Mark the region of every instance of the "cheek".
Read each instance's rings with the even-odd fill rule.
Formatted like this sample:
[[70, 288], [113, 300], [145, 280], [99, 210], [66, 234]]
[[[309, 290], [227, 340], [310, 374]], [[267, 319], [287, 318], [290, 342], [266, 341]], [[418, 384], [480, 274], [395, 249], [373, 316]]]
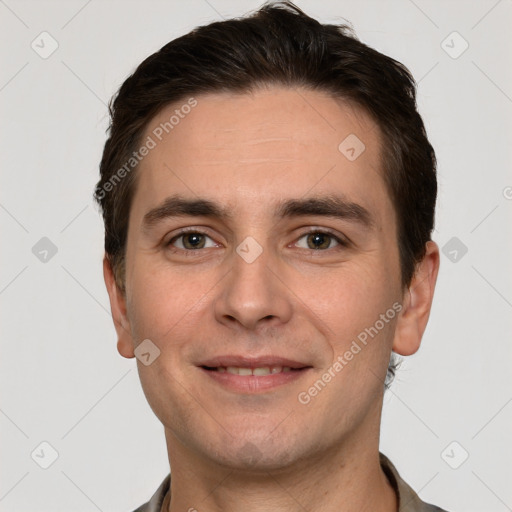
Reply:
[[[397, 299], [395, 276], [390, 275], [376, 265], [351, 265], [327, 274], [322, 278], [303, 285], [308, 294], [308, 301], [318, 316], [325, 324], [335, 341], [342, 344], [356, 336], [363, 330], [372, 325], [390, 308]], [[338, 337], [341, 332], [342, 336]]]
[[[366, 392], [369, 396], [379, 392], [384, 381], [392, 345], [399, 304], [396, 289], [396, 275], [391, 276], [373, 266], [370, 272], [365, 269], [353, 267], [347, 272], [325, 280], [324, 287], [323, 300], [319, 299], [320, 294], [316, 294], [311, 297], [311, 304], [320, 303], [322, 308], [318, 315], [324, 325], [319, 325], [327, 334], [327, 340], [331, 347], [332, 359], [329, 363], [332, 373], [336, 374], [335, 382], [331, 389], [336, 396], [341, 396], [348, 390], [352, 393], [357, 392], [362, 401]], [[354, 388], [355, 382], [360, 387]]]
[[143, 258], [139, 258], [134, 264], [131, 279], [129, 311], [131, 327], [138, 338], [160, 339], [166, 330], [169, 330], [176, 321], [181, 308], [178, 304], [185, 299], [183, 294], [177, 291], [177, 284], [168, 279], [162, 272], [155, 271]]
[[[360, 414], [381, 391], [384, 383], [398, 315], [401, 306], [396, 293], [396, 275], [392, 280], [385, 272], [359, 273], [353, 271], [335, 279], [325, 281], [325, 296], [329, 298], [321, 303], [323, 309], [317, 316], [328, 328], [327, 339], [331, 347], [332, 358], [322, 370], [324, 376], [333, 382], [328, 385], [329, 390], [324, 396], [323, 404], [334, 402], [341, 406], [331, 413], [345, 420], [352, 414]], [[322, 406], [319, 399], [318, 407]]]
[[195, 323], [196, 329], [199, 321], [198, 317], [208, 298], [214, 283], [213, 279], [208, 279], [208, 275], [196, 273], [192, 270], [184, 269], [178, 272], [171, 272], [166, 261], [155, 264], [154, 257], [140, 257], [134, 262], [131, 283], [131, 298], [129, 306], [129, 313], [132, 330], [138, 340], [146, 338], [153, 339], [162, 350], [169, 341], [176, 345], [183, 336], [183, 331], [187, 330], [187, 326]]

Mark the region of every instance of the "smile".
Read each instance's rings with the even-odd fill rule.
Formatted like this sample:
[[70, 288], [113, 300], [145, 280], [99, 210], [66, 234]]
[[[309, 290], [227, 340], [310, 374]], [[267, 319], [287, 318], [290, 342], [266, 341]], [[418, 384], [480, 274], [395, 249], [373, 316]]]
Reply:
[[285, 386], [300, 379], [310, 371], [313, 367], [309, 367], [292, 368], [288, 366], [259, 366], [255, 367], [237, 366], [200, 366], [199, 368], [208, 380], [228, 391], [238, 394], [255, 394], [273, 391]]
[[227, 373], [235, 375], [246, 376], [263, 376], [272, 374], [276, 374], [293, 371], [290, 367], [285, 366], [259, 367], [255, 368], [245, 367], [237, 367], [233, 366], [223, 367], [222, 366], [213, 368], [205, 367], [207, 370], [216, 371], [220, 373]]

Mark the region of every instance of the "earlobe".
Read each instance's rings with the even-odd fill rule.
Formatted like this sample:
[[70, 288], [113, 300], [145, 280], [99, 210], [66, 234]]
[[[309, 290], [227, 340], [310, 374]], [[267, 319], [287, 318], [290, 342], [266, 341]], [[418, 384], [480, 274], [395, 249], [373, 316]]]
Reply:
[[415, 274], [408, 289], [404, 294], [403, 308], [397, 321], [393, 346], [393, 351], [398, 354], [406, 356], [414, 354], [420, 347], [422, 337], [426, 327], [430, 313], [440, 263], [439, 248], [435, 242], [429, 241], [426, 245], [426, 253], [423, 259], [417, 266]]
[[117, 346], [118, 351], [124, 358], [131, 358], [135, 357], [133, 343], [129, 321], [127, 314], [126, 303], [125, 297], [117, 285], [110, 262], [106, 256], [103, 258], [103, 271], [105, 283], [109, 297], [113, 321], [116, 331], [118, 339]]

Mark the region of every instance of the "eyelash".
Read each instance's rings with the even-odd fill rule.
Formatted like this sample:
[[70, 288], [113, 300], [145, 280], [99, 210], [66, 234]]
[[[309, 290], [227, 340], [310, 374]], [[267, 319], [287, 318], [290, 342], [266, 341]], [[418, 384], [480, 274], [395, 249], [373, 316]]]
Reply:
[[[189, 253], [200, 252], [202, 249], [186, 249], [176, 248], [171, 245], [180, 238], [188, 234], [197, 234], [208, 237], [213, 240], [207, 233], [193, 228], [189, 228], [182, 230], [174, 236], [167, 242], [164, 245], [169, 248], [174, 252], [182, 252]], [[338, 243], [340, 247], [344, 248], [349, 247], [350, 243], [348, 239], [336, 235], [330, 231], [325, 229], [314, 229], [314, 228], [300, 234], [296, 241], [297, 241], [310, 234], [316, 234], [327, 235]], [[337, 248], [336, 247], [325, 249], [303, 249], [313, 252], [326, 252]]]

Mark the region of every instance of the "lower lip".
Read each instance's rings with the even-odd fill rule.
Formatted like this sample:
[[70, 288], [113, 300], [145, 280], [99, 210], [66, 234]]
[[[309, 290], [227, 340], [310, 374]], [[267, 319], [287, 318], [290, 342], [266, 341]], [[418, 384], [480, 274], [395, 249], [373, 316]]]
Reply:
[[241, 393], [256, 393], [273, 389], [286, 384], [296, 381], [305, 375], [312, 368], [306, 368], [261, 376], [249, 375], [251, 376], [242, 376], [225, 372], [221, 373], [214, 370], [207, 370], [201, 367], [200, 369], [208, 376], [226, 388], [233, 391]]

